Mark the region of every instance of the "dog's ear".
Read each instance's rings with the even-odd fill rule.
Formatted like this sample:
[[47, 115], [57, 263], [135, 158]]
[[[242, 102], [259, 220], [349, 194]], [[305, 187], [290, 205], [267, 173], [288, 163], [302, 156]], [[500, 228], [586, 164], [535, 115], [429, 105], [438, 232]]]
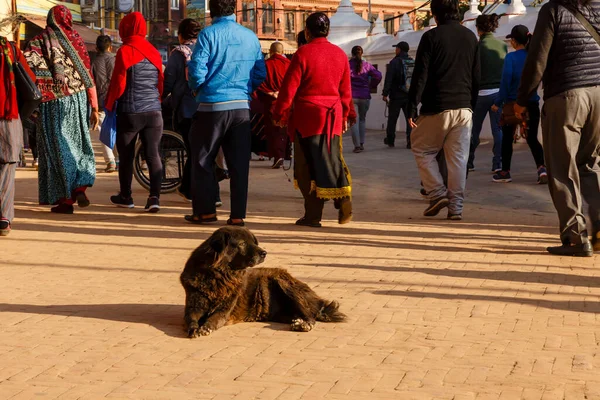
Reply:
[[214, 233], [209, 240], [209, 243], [212, 249], [218, 254], [222, 254], [227, 247], [229, 243], [230, 239], [230, 234], [222, 229], [219, 229]]

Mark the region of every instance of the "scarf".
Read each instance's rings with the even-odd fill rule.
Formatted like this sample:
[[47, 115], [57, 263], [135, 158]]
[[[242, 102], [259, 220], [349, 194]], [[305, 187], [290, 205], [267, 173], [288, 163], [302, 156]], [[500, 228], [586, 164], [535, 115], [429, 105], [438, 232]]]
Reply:
[[192, 50], [195, 45], [197, 41], [197, 39], [192, 39], [174, 47], [172, 51], [179, 51], [185, 57], [186, 67], [189, 62], [190, 62], [193, 51], [194, 50]]
[[12, 54], [12, 49], [6, 38], [0, 36], [0, 77], [2, 78], [0, 82], [0, 120], [12, 120], [18, 118], [18, 109], [15, 85], [15, 78], [13, 68], [13, 63], [17, 56], [16, 54]]
[[105, 102], [105, 106], [108, 111], [113, 111], [115, 102], [120, 98], [126, 89], [127, 81], [127, 70], [131, 67], [147, 58], [157, 69], [159, 73], [158, 82], [158, 90], [162, 97], [164, 77], [162, 66], [162, 57], [156, 48], [145, 39], [147, 32], [146, 22], [142, 14], [138, 12], [133, 12], [124, 17], [120, 23], [119, 28], [119, 32], [123, 45], [117, 52], [113, 74]]
[[73, 29], [72, 16], [70, 11], [64, 6], [56, 6], [50, 9], [47, 19], [47, 27], [37, 36], [28, 43], [25, 55], [28, 62], [36, 77], [36, 83], [43, 96], [42, 102], [46, 102], [72, 95], [84, 90], [94, 87], [94, 82], [90, 72], [90, 59], [83, 40], [79, 34]]

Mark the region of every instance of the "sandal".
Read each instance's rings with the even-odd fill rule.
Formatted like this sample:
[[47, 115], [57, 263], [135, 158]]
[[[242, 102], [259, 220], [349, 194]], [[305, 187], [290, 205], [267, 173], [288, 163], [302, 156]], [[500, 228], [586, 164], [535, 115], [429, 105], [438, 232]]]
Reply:
[[232, 219], [231, 218], [227, 220], [227, 225], [234, 226], [238, 226], [243, 227], [245, 226], [245, 222], [243, 221], [234, 223]]
[[304, 226], [316, 228], [321, 228], [322, 226], [320, 222], [312, 222], [307, 219], [304, 217], [303, 217], [298, 220], [297, 220], [295, 224], [299, 226]]
[[7, 219], [3, 219], [1, 220], [0, 221], [0, 236], [7, 236], [11, 231], [11, 223]]
[[216, 215], [212, 217], [203, 217], [196, 215], [188, 215], [184, 216], [185, 220], [193, 224], [203, 224], [217, 222], [217, 219], [218, 220]]
[[56, 206], [51, 208], [51, 212], [53, 213], [64, 214], [72, 214], [74, 213], [74, 209], [73, 205], [68, 204], [64, 203], [60, 203], [60, 204]]

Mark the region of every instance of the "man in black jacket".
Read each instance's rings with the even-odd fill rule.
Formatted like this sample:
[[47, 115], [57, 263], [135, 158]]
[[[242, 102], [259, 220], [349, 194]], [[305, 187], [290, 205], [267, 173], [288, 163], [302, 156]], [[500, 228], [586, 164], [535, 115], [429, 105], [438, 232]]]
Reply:
[[[435, 216], [445, 207], [449, 207], [448, 220], [461, 220], [462, 216], [472, 122], [472, 114], [478, 95], [480, 72], [480, 60], [478, 52], [478, 41], [474, 33], [460, 24], [459, 0], [431, 0], [431, 11], [438, 26], [423, 35], [418, 48], [416, 62], [409, 93], [409, 122], [413, 128], [411, 136], [412, 147], [423, 185], [431, 204], [424, 212], [424, 216]], [[444, 184], [435, 155], [443, 148], [448, 172], [448, 186]], [[416, 120], [418, 104], [421, 104], [421, 116]]]
[[406, 120], [406, 134], [407, 142], [406, 146], [409, 150], [411, 146], [410, 136], [411, 132], [411, 128], [408, 122], [408, 94], [405, 89], [407, 80], [405, 61], [412, 61], [408, 54], [410, 48], [408, 42], [401, 42], [394, 46], [396, 49], [396, 57], [392, 59], [387, 69], [383, 92], [383, 101], [388, 104], [388, 116], [386, 137], [383, 142], [390, 147], [395, 147], [396, 127], [397, 121], [402, 110]]
[[[542, 126], [543, 144], [549, 180], [549, 190], [559, 217], [561, 246], [547, 248], [549, 254], [592, 257], [594, 251], [600, 251], [600, 123], [600, 35], [600, 0], [552, 0], [541, 7], [523, 72], [515, 109], [516, 115], [524, 115], [528, 100], [542, 81], [544, 89], [544, 105], [542, 113]], [[592, 243], [590, 244], [583, 209], [583, 199], [588, 205], [593, 230]]]

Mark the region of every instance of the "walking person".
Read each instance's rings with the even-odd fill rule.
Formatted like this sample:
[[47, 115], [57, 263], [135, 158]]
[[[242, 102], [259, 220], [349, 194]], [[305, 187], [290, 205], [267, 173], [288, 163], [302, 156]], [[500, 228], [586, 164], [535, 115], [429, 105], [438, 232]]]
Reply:
[[272, 116], [272, 107], [278, 96], [281, 85], [291, 62], [283, 55], [284, 48], [282, 42], [275, 42], [270, 46], [269, 57], [265, 62], [266, 70], [266, 79], [256, 91], [253, 95], [255, 101], [259, 103], [262, 110], [264, 129], [267, 142], [268, 156], [273, 159], [272, 169], [279, 169], [283, 164], [284, 160], [291, 160], [291, 147], [286, 129], [275, 125]]
[[246, 215], [251, 144], [251, 130], [249, 106], [250, 94], [259, 87], [266, 77], [265, 62], [258, 39], [253, 32], [237, 23], [235, 14], [236, 0], [210, 0], [209, 5], [212, 24], [200, 32], [188, 69], [190, 87], [195, 95], [198, 105], [190, 133], [190, 142], [192, 161], [193, 213], [184, 218], [191, 223], [204, 223], [217, 221], [215, 201], [217, 195], [214, 166], [218, 151], [222, 147], [230, 176], [231, 198], [231, 214], [227, 224], [232, 225], [243, 226]]
[[[424, 212], [424, 216], [436, 216], [443, 208], [448, 207], [448, 220], [461, 220], [466, 182], [472, 120], [472, 111], [475, 107], [479, 91], [480, 65], [478, 41], [471, 31], [460, 24], [459, 0], [431, 0], [431, 11], [438, 27], [428, 31], [422, 36], [419, 46], [409, 94], [409, 122], [413, 128], [412, 137], [412, 148], [424, 188], [430, 201], [430, 205]], [[448, 176], [447, 187], [444, 183], [436, 157], [443, 148]], [[421, 103], [421, 115], [416, 120], [418, 103]]]
[[386, 137], [383, 142], [390, 147], [395, 147], [396, 129], [397, 121], [402, 110], [406, 120], [406, 148], [411, 149], [411, 134], [412, 128], [408, 121], [409, 118], [408, 109], [410, 83], [412, 79], [415, 61], [408, 55], [411, 46], [406, 42], [401, 42], [394, 46], [396, 49], [396, 56], [390, 63], [387, 70], [384, 84], [383, 95], [383, 101], [387, 103], [388, 107], [388, 116], [386, 133]]
[[134, 202], [131, 189], [136, 142], [139, 136], [144, 148], [145, 160], [148, 166], [150, 178], [150, 191], [145, 208], [146, 212], [157, 213], [160, 209], [160, 194], [163, 172], [163, 167], [160, 155], [160, 145], [163, 129], [161, 98], [164, 81], [161, 56], [157, 49], [145, 39], [147, 33], [146, 22], [142, 14], [138, 12], [133, 12], [124, 17], [119, 24], [119, 34], [123, 44], [117, 53], [115, 66], [106, 100], [106, 110], [113, 111], [116, 106], [117, 118], [117, 132], [116, 143], [120, 159], [119, 174], [120, 192], [110, 198], [111, 203], [119, 207], [134, 208]]
[[[92, 64], [92, 73], [97, 89], [99, 112], [99, 124], [101, 125], [105, 117], [105, 102], [114, 68], [115, 62], [115, 55], [111, 52], [112, 48], [112, 41], [109, 35], [99, 35], [96, 41], [97, 55]], [[102, 145], [104, 160], [106, 164], [105, 173], [111, 173], [117, 171], [117, 165], [114, 150], [103, 144]], [[96, 134], [99, 135], [99, 129], [96, 129]]]
[[16, 88], [14, 84], [15, 78], [13, 67], [17, 61], [21, 64], [34, 81], [36, 76], [30, 69], [21, 51], [4, 37], [0, 36], [0, 236], [7, 236], [11, 230], [11, 224], [14, 218], [15, 173], [23, 144], [23, 128], [19, 112]]
[[283, 83], [273, 110], [273, 116], [280, 126], [287, 125], [290, 134], [294, 141], [294, 175], [295, 181], [304, 198], [305, 215], [295, 223], [302, 226], [320, 227], [325, 200], [334, 200], [334, 206], [339, 210], [338, 221], [341, 225], [350, 222], [352, 218], [351, 185], [350, 172], [343, 158], [341, 136], [356, 119], [352, 98], [349, 63], [344, 52], [327, 40], [330, 26], [329, 18], [323, 13], [317, 12], [307, 17], [305, 33], [308, 43], [300, 48], [293, 58]]
[[[544, 150], [548, 171], [550, 193], [559, 218], [561, 246], [547, 248], [548, 252], [555, 255], [574, 256], [592, 256], [594, 251], [600, 251], [600, 154], [597, 147], [600, 142], [600, 14], [600, 2], [596, 0], [552, 0], [540, 9], [518, 92], [515, 112], [518, 116], [526, 113], [531, 98], [542, 81], [544, 89], [544, 104], [542, 112], [542, 130]], [[587, 203], [592, 232], [592, 243], [590, 244], [583, 208], [583, 200]]]
[[[192, 118], [196, 110], [197, 105], [188, 84], [188, 67], [201, 25], [197, 21], [188, 18], [181, 21], [178, 27], [178, 35], [179, 45], [175, 46], [169, 58], [165, 72], [164, 89], [162, 96], [164, 99], [170, 96], [170, 105], [173, 110], [174, 124], [175, 129], [182, 137], [188, 150], [190, 149], [189, 138], [190, 129], [192, 124]], [[191, 188], [191, 157], [187, 157], [183, 170], [181, 186], [176, 190], [180, 196], [189, 201], [192, 199]]]
[[377, 88], [382, 79], [382, 75], [373, 65], [362, 59], [363, 53], [362, 47], [355, 45], [352, 49], [352, 57], [350, 61], [351, 81], [352, 94], [355, 111], [358, 116], [358, 123], [352, 126], [351, 129], [354, 148], [353, 153], [359, 153], [364, 151], [364, 146], [366, 135], [366, 116], [370, 107], [371, 95], [371, 89]]
[[29, 42], [25, 51], [25, 57], [36, 77], [36, 84], [42, 93], [43, 97], [39, 110], [40, 115], [37, 122], [39, 167], [38, 172], [39, 202], [43, 205], [55, 205], [50, 212], [71, 215], [74, 211], [73, 205], [76, 201], [79, 207], [87, 207], [91, 203], [84, 192], [95, 183], [96, 166], [89, 128], [96, 129], [99, 121], [99, 116], [96, 90], [91, 73], [90, 59], [83, 40], [73, 27], [71, 12], [64, 6], [55, 6], [49, 10], [46, 28]]
[[492, 172], [497, 173], [501, 170], [502, 150], [502, 130], [500, 126], [501, 111], [497, 109], [492, 109], [499, 92], [504, 62], [507, 52], [507, 45], [494, 37], [494, 33], [498, 27], [500, 17], [496, 14], [478, 16], [476, 20], [476, 27], [479, 38], [479, 50], [481, 69], [480, 87], [477, 101], [473, 115], [473, 128], [472, 128], [468, 166], [469, 172], [475, 169], [474, 163], [475, 152], [480, 143], [480, 135], [486, 115], [489, 115], [490, 126], [493, 138], [493, 145]]
[[[508, 36], [515, 51], [508, 54], [505, 58], [501, 87], [492, 110], [498, 113], [503, 107], [509, 109], [510, 114], [514, 114], [514, 103], [517, 97], [517, 92], [521, 79], [524, 64], [528, 53], [527, 49], [531, 35], [527, 27], [523, 25], [516, 25]], [[544, 153], [543, 148], [538, 139], [538, 130], [540, 119], [539, 97], [536, 89], [531, 96], [527, 104], [527, 112], [528, 116], [526, 134], [526, 139], [536, 164], [538, 184], [548, 184], [548, 179], [544, 159]], [[502, 170], [493, 175], [493, 182], [511, 183], [512, 179], [510, 172], [513, 150], [514, 137], [519, 124], [517, 119], [516, 123], [503, 122], [502, 130], [503, 134], [502, 145]]]

